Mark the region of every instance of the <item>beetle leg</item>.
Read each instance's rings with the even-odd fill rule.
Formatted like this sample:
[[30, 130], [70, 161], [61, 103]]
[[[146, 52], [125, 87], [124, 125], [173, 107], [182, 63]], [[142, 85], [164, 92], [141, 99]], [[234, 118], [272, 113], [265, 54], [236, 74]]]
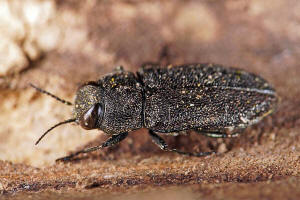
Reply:
[[170, 51], [169, 51], [170, 49], [169, 44], [165, 44], [161, 50], [160, 49], [160, 53], [159, 55], [158, 62], [161, 64], [159, 65], [166, 66], [170, 65]]
[[202, 134], [209, 137], [218, 138], [229, 138], [236, 137], [242, 132], [238, 132], [240, 131], [234, 133], [228, 134], [224, 132], [214, 131], [210, 131], [206, 130], [196, 129], [195, 131], [198, 133]]
[[164, 135], [173, 136], [175, 137], [181, 135], [187, 136], [188, 134], [188, 132], [186, 131], [179, 131], [177, 132], [172, 132], [164, 133]]
[[119, 143], [128, 136], [128, 132], [124, 132], [117, 135], [113, 135], [108, 139], [100, 145], [84, 149], [71, 154], [68, 156], [56, 159], [56, 162], [61, 161], [68, 161], [74, 157], [80, 154], [86, 153], [98, 150], [103, 148], [108, 147], [114, 146], [114, 145]]
[[178, 153], [179, 154], [184, 154], [184, 155], [200, 157], [210, 155], [216, 153], [214, 152], [202, 152], [196, 153], [190, 152], [186, 152], [175, 149], [169, 149], [168, 146], [164, 140], [158, 135], [151, 130], [149, 130], [149, 134], [151, 137], [153, 142], [161, 149], [165, 151], [174, 152]]
[[124, 72], [124, 70], [123, 66], [119, 65], [118, 67], [117, 65], [114, 69], [114, 72]]

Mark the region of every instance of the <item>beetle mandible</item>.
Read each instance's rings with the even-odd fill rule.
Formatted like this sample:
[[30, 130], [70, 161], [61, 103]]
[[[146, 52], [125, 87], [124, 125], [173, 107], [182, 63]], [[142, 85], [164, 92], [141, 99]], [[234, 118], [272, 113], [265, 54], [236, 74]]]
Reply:
[[[192, 130], [210, 137], [234, 137], [241, 133], [245, 128], [260, 121], [260, 120], [274, 111], [278, 100], [276, 92], [269, 83], [259, 76], [239, 69], [231, 68], [226, 68], [221, 65], [213, 64], [191, 64], [187, 65], [162, 67], [154, 64], [149, 64], [144, 66], [136, 73], [125, 71], [120, 67], [112, 73], [106, 75], [97, 81], [89, 82], [78, 88], [75, 99], [73, 118], [59, 123], [47, 130], [38, 140], [36, 144], [48, 133], [59, 125], [75, 122], [85, 129], [99, 129], [110, 135], [109, 139], [100, 145], [82, 150], [65, 157], [57, 159], [57, 161], [67, 161], [79, 154], [90, 152], [117, 144], [127, 137], [129, 132], [144, 127], [148, 129], [153, 142], [163, 150], [194, 156], [206, 156], [214, 152], [186, 152], [169, 148], [166, 142], [156, 133], [177, 133], [183, 131]], [[69, 102], [61, 99], [54, 95], [31, 84], [36, 90], [47, 94], [68, 105], [74, 105]]]

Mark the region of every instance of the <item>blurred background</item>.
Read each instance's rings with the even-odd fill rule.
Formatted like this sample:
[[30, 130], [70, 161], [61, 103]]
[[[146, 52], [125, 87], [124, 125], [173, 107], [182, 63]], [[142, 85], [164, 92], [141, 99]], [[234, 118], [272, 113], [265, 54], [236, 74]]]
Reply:
[[[143, 63], [150, 62], [179, 65], [185, 63], [216, 63], [240, 68], [260, 75], [274, 85], [281, 99], [277, 113], [252, 128], [248, 129], [244, 135], [235, 140], [211, 139], [200, 136], [179, 139], [167, 138], [173, 145], [186, 146], [192, 150], [209, 150], [213, 149], [225, 154], [224, 158], [209, 158], [207, 166], [200, 169], [201, 160], [193, 160], [189, 165], [188, 158], [183, 158], [164, 153], [151, 144], [144, 130], [137, 131], [116, 149], [93, 153], [92, 161], [99, 159], [103, 162], [115, 162], [121, 165], [118, 158], [125, 158], [130, 162], [153, 166], [142, 159], [157, 158], [159, 164], [161, 154], [164, 159], [178, 160], [179, 170], [183, 170], [181, 163], [183, 159], [189, 167], [196, 167], [195, 174], [202, 174], [205, 169], [209, 171], [207, 182], [254, 182], [258, 180], [276, 180], [280, 178], [299, 177], [300, 173], [299, 159], [300, 145], [299, 127], [300, 123], [300, 86], [300, 68], [299, 64], [300, 50], [300, 2], [296, 0], [227, 0], [149, 1], [128, 0], [106, 1], [88, 0], [84, 1], [68, 0], [0, 0], [0, 159], [7, 170], [1, 177], [10, 173], [15, 164], [53, 169], [54, 160], [70, 152], [103, 140], [106, 136], [100, 131], [86, 131], [77, 126], [68, 125], [58, 128], [48, 135], [37, 147], [33, 145], [42, 133], [54, 124], [65, 119], [69, 119], [72, 113], [72, 108], [62, 104], [49, 97], [38, 93], [27, 85], [32, 83], [69, 101], [73, 101], [78, 86], [86, 81], [95, 80], [114, 69], [117, 65], [123, 65], [126, 70], [137, 71]], [[213, 175], [219, 172], [214, 167], [225, 161], [237, 167], [231, 171], [226, 165], [221, 173], [228, 178]], [[22, 177], [17, 175], [9, 187], [3, 183], [10, 183], [9, 178], [2, 182], [2, 190], [8, 190], [15, 187]], [[193, 178], [182, 177], [184, 181], [174, 181], [178, 184], [193, 182]], [[260, 169], [266, 169], [261, 162], [272, 167], [263, 174]], [[299, 179], [293, 179], [292, 184], [299, 185]], [[300, 190], [297, 186], [291, 196]], [[245, 187], [245, 196], [250, 195]], [[249, 174], [240, 175], [243, 170]], [[279, 187], [286, 188], [281, 182]]]

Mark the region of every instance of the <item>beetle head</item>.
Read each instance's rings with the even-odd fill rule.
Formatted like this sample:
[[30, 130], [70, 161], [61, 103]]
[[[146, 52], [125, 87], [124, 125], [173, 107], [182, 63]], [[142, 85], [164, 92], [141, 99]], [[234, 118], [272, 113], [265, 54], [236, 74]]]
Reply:
[[73, 114], [75, 119], [76, 119], [76, 122], [80, 124], [82, 128], [87, 129], [87, 130], [99, 128], [100, 125], [103, 118], [104, 112], [104, 105], [103, 98], [100, 96], [103, 94], [103, 90], [100, 85], [99, 85], [95, 82], [89, 82], [78, 89], [75, 100], [75, 105]]

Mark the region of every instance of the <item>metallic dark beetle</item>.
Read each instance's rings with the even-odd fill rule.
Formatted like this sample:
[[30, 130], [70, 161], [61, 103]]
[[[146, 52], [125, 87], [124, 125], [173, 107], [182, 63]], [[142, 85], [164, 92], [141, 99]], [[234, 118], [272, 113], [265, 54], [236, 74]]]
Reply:
[[[117, 144], [127, 136], [129, 132], [143, 127], [147, 128], [152, 139], [162, 150], [195, 156], [203, 156], [211, 154], [212, 152], [189, 153], [169, 148], [162, 138], [155, 133], [176, 133], [187, 130], [192, 130], [211, 137], [233, 137], [239, 134], [247, 127], [258, 122], [264, 117], [273, 112], [276, 106], [278, 99], [275, 91], [265, 80], [258, 76], [238, 69], [230, 68], [225, 68], [220, 65], [208, 64], [193, 64], [189, 65], [162, 67], [155, 65], [146, 65], [136, 74], [126, 71], [121, 68], [95, 82], [89, 82], [78, 89], [75, 100], [74, 118], [59, 123], [51, 128], [39, 139], [37, 143], [52, 129], [62, 124], [73, 122], [79, 124], [85, 129], [99, 129], [112, 136], [108, 140], [99, 146], [82, 150], [58, 160], [68, 160], [74, 156]], [[34, 86], [40, 91], [49, 95], [69, 105], [72, 104]]]

